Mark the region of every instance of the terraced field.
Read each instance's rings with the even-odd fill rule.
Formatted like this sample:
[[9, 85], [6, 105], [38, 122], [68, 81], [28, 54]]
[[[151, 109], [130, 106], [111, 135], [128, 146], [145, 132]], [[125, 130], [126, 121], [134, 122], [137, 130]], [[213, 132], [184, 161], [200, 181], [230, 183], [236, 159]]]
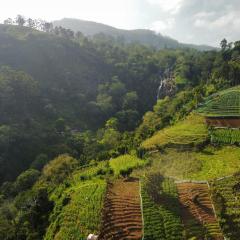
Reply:
[[178, 183], [177, 186], [179, 194], [179, 198], [181, 206], [181, 216], [184, 226], [186, 233], [186, 239], [195, 238], [200, 240], [205, 239], [219, 240], [224, 239], [222, 234], [218, 223], [215, 217], [209, 194], [209, 189], [207, 184], [191, 183]]
[[228, 239], [235, 240], [239, 240], [240, 236], [240, 175], [229, 177], [220, 180], [214, 181], [211, 185], [211, 189], [213, 193], [213, 199], [218, 217], [220, 221], [220, 224], [225, 235]]
[[239, 144], [240, 142], [240, 130], [238, 129], [219, 128], [218, 128], [217, 128], [210, 130], [211, 141], [212, 143], [216, 143], [221, 144], [221, 143], [228, 144]]
[[60, 198], [55, 204], [54, 212], [51, 217], [51, 223], [47, 230], [44, 240], [58, 240], [75, 239], [77, 240], [86, 239], [89, 233], [93, 233], [97, 234], [100, 229], [100, 225], [101, 218], [100, 216], [103, 205], [106, 186], [107, 185], [105, 180], [98, 179], [94, 179], [89, 181], [81, 182], [73, 186], [61, 194]]
[[180, 215], [178, 197], [177, 190], [173, 180], [166, 178], [161, 180], [160, 178], [155, 176], [150, 180], [155, 180], [150, 184], [143, 181], [142, 184], [142, 195], [143, 205], [144, 227], [144, 240], [183, 240], [183, 227], [181, 222]]
[[191, 114], [185, 119], [172, 126], [163, 129], [159, 131], [154, 135], [144, 141], [141, 145], [144, 149], [148, 150], [152, 150], [156, 149], [160, 147], [183, 148], [191, 148], [195, 146], [201, 146], [207, 141], [208, 137], [208, 132], [207, 127], [205, 123], [205, 119], [201, 116], [195, 114]]
[[211, 95], [209, 98], [207, 98], [205, 102], [198, 110], [199, 113], [205, 116], [212, 117], [230, 117], [234, 116], [239, 117], [240, 113], [240, 87], [238, 86], [236, 87], [230, 88], [219, 92], [216, 94]]
[[126, 239], [131, 240], [140, 240], [142, 236], [142, 221], [140, 200], [139, 187], [139, 183], [138, 179], [132, 179], [126, 180], [118, 179], [113, 182], [108, 184], [108, 189], [104, 205], [102, 225], [102, 230], [99, 237], [100, 240], [122, 240]]

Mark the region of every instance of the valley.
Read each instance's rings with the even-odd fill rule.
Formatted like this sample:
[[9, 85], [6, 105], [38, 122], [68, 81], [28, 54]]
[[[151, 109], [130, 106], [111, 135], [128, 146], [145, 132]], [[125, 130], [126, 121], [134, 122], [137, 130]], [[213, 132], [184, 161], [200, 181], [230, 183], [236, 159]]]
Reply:
[[[0, 240], [85, 240], [90, 236], [102, 240], [239, 240], [240, 236], [240, 79], [240, 41], [228, 42], [224, 38], [220, 44], [220, 49], [210, 48], [204, 49], [180, 43], [149, 31], [122, 31], [128, 39], [123, 42], [117, 37], [121, 30], [90, 22], [78, 21], [80, 27], [94, 32], [90, 36], [61, 26], [39, 20], [24, 20], [20, 14], [15, 21], [5, 21], [0, 28]], [[94, 35], [100, 27], [113, 34], [113, 38], [103, 33]], [[137, 37], [145, 40], [136, 42]]]

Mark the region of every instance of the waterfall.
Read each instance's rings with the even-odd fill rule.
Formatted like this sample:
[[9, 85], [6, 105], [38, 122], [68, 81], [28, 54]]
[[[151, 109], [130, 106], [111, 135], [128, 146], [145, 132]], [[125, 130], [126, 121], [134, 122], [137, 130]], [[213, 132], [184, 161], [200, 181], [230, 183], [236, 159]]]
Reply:
[[161, 79], [160, 82], [160, 84], [158, 88], [157, 95], [157, 102], [160, 96], [160, 93], [163, 86], [163, 79]]

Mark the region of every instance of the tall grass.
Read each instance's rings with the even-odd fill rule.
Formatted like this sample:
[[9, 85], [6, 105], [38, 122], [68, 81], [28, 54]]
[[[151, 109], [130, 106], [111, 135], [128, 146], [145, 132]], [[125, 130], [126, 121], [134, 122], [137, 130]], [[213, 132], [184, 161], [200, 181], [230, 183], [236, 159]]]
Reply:
[[146, 149], [154, 149], [159, 147], [160, 146], [164, 147], [165, 146], [188, 145], [192, 145], [192, 146], [201, 144], [205, 142], [207, 140], [208, 136], [208, 131], [203, 117], [198, 115], [192, 114], [185, 119], [186, 120], [181, 121], [173, 126], [164, 129], [158, 132], [152, 137], [146, 140], [142, 143], [142, 147]]
[[139, 167], [144, 166], [146, 162], [145, 161], [140, 159], [135, 156], [130, 155], [126, 154], [128, 155], [123, 155], [113, 159], [112, 158], [109, 162], [109, 166], [110, 164], [111, 169], [113, 169], [115, 175], [119, 175], [122, 170], [127, 170], [131, 168], [135, 168]]

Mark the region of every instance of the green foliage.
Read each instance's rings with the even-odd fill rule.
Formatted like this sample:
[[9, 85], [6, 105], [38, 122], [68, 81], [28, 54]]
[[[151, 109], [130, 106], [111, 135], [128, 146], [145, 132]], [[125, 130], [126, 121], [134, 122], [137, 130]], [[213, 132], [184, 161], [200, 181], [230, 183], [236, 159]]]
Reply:
[[[72, 187], [66, 190], [56, 202], [55, 208], [51, 216], [51, 223], [48, 228], [47, 232], [44, 239], [46, 240], [59, 239], [86, 239], [89, 233], [93, 233], [97, 234], [100, 228], [101, 212], [103, 204], [104, 195], [106, 190], [106, 184], [105, 180], [98, 180], [79, 182]], [[67, 205], [63, 206], [64, 199], [66, 199], [65, 195], [69, 196], [69, 200]]]
[[124, 96], [123, 103], [123, 109], [133, 109], [133, 110], [137, 109], [138, 97], [136, 92], [129, 92]]
[[77, 167], [78, 163], [79, 162], [75, 159], [67, 155], [61, 155], [51, 161], [44, 167], [43, 172], [43, 179], [47, 179], [46, 180], [55, 184], [58, 184], [62, 182], [68, 177], [69, 177], [73, 170]]
[[198, 104], [202, 99], [202, 95], [204, 95], [206, 91], [205, 87], [200, 88], [196, 88], [191, 90], [182, 91], [178, 93], [173, 98], [165, 97], [164, 99], [158, 100], [157, 104], [154, 107], [154, 112], [148, 112], [143, 116], [143, 121], [137, 129], [135, 136], [136, 141], [140, 143], [147, 138], [151, 137], [154, 133], [160, 130], [169, 125], [172, 125], [188, 115], [192, 110], [196, 109]]
[[62, 118], [58, 118], [55, 123], [55, 127], [58, 132], [64, 132], [66, 127], [66, 124], [64, 119]]
[[121, 169], [119, 173], [122, 177], [127, 178], [130, 176], [133, 171], [133, 169], [131, 168], [127, 168], [129, 169]]
[[192, 114], [185, 119], [186, 120], [181, 121], [174, 125], [170, 127], [164, 129], [158, 132], [152, 137], [146, 140], [142, 143], [142, 147], [146, 149], [155, 149], [159, 146], [163, 147], [166, 146], [170, 147], [179, 145], [180, 146], [197, 146], [206, 142], [208, 135], [207, 127], [205, 123], [205, 121], [203, 117], [196, 115]]
[[48, 161], [48, 156], [45, 154], [39, 154], [36, 158], [31, 164], [31, 168], [41, 171], [45, 164], [46, 165]]
[[1, 122], [6, 122], [10, 123], [18, 117], [18, 122], [23, 121], [27, 114], [34, 114], [35, 110], [31, 108], [38, 106], [37, 105], [37, 95], [39, 90], [38, 87], [38, 83], [30, 76], [22, 71], [15, 71], [8, 67], [0, 67], [0, 98], [1, 102], [0, 107], [0, 111], [5, 113], [0, 117]]
[[146, 180], [142, 184], [142, 188], [141, 190], [142, 194], [143, 206], [144, 228], [144, 239], [148, 240], [167, 239], [165, 240], [172, 239], [183, 239], [183, 227], [180, 218], [179, 206], [177, 190], [173, 180], [166, 178], [164, 179], [160, 174], [156, 172], [148, 175]]
[[[153, 165], [148, 168], [160, 169], [166, 175], [173, 175], [180, 178], [209, 179], [233, 173], [239, 170], [239, 149], [235, 147], [226, 147], [218, 149], [209, 148], [201, 152], [179, 152], [167, 149], [165, 155], [163, 146], [171, 144], [199, 145], [206, 141], [206, 129], [201, 120], [195, 117], [178, 122], [185, 117], [201, 103], [204, 98], [221, 89], [239, 84], [240, 75], [239, 54], [239, 42], [235, 43], [233, 47], [225, 42], [221, 52], [200, 52], [189, 49], [174, 50], [166, 49], [161, 51], [136, 44], [126, 45], [120, 40], [115, 40], [102, 35], [88, 39], [80, 33], [75, 34], [70, 30], [58, 27], [54, 31], [46, 22], [43, 26], [47, 34], [31, 29], [32, 21], [28, 20], [29, 28], [23, 27], [25, 20], [18, 16], [18, 26], [0, 25], [0, 66], [7, 66], [0, 68], [0, 189], [0, 239], [26, 239], [30, 240], [43, 239], [47, 228], [46, 239], [75, 239], [86, 238], [87, 233], [99, 231], [102, 204], [106, 188], [106, 178], [111, 175], [129, 175], [132, 170], [145, 165], [145, 161], [127, 154], [139, 147], [139, 156], [145, 152], [138, 145], [161, 129], [151, 140], [149, 148], [161, 148], [162, 155], [152, 155]], [[176, 239], [179, 224], [174, 208], [168, 209], [170, 203], [174, 203], [176, 197], [173, 183], [169, 180], [161, 180], [158, 176], [149, 182], [161, 182], [160, 185], [146, 184], [148, 191], [144, 189], [150, 213], [154, 215], [151, 225], [156, 218], [161, 224], [156, 232], [164, 235], [166, 239]], [[231, 105], [227, 112], [236, 111], [238, 98], [234, 91], [220, 104], [224, 107]], [[160, 94], [156, 96], [160, 80], [164, 80], [164, 86]], [[226, 143], [226, 133], [215, 132], [216, 138], [224, 138]], [[231, 131], [231, 143], [240, 137]], [[138, 126], [140, 118], [144, 115], [143, 121], [135, 132], [131, 132]], [[160, 98], [152, 111], [149, 111], [156, 102], [156, 98]], [[40, 178], [38, 170], [43, 170]], [[160, 202], [167, 197], [168, 202]], [[175, 125], [164, 130], [168, 125]], [[188, 126], [195, 124], [194, 129]], [[153, 198], [155, 191], [158, 197]], [[103, 161], [112, 158], [109, 162]], [[91, 165], [93, 159], [97, 160]], [[169, 222], [173, 228], [168, 227]]]
[[145, 161], [137, 158], [137, 157], [130, 155], [123, 155], [116, 158], [110, 160], [109, 163], [111, 169], [113, 169], [115, 175], [119, 175], [122, 171], [127, 171], [130, 169], [140, 167], [145, 165]]
[[16, 232], [15, 223], [14, 223], [16, 211], [15, 207], [11, 204], [6, 203], [0, 207], [0, 239], [14, 240], [17, 234]]
[[206, 100], [202, 107], [199, 108], [198, 112], [205, 116], [212, 117], [239, 117], [240, 115], [240, 87], [235, 87], [222, 91], [218, 92], [215, 94], [206, 99]]
[[65, 18], [60, 20], [54, 21], [54, 25], [58, 26], [62, 26], [65, 28], [74, 30], [76, 32], [81, 32], [87, 36], [91, 36], [95, 42], [101, 43], [103, 46], [109, 42], [113, 42], [118, 45], [131, 44], [137, 42], [144, 46], [147, 46], [155, 49], [162, 50], [162, 51], [167, 48], [171, 49], [192, 48], [202, 51], [215, 49], [209, 46], [199, 45], [201, 46], [190, 44], [184, 44], [180, 43], [172, 38], [166, 37], [160, 34], [155, 34], [153, 31], [144, 29], [134, 30], [133, 31], [129, 30], [124, 30], [115, 28], [104, 24], [76, 19], [69, 18]]
[[15, 200], [15, 206], [17, 207], [18, 211], [16, 218], [17, 224], [16, 231], [17, 229], [17, 235], [16, 233], [17, 238], [30, 239], [32, 240], [37, 239], [42, 239], [45, 233], [46, 228], [50, 222], [48, 220], [50, 212], [53, 210], [53, 202], [49, 200], [48, 192], [45, 187], [38, 187], [40, 188], [35, 188], [31, 191], [20, 193]]
[[230, 239], [235, 240], [239, 239], [240, 229], [240, 225], [239, 196], [240, 198], [239, 187], [240, 179], [239, 175], [234, 175], [236, 176], [229, 177], [219, 180], [213, 181], [211, 185], [212, 194], [212, 198], [214, 203], [219, 220], [220, 224], [225, 236]]
[[222, 144], [220, 143], [227, 144], [239, 144], [240, 142], [240, 130], [238, 129], [229, 129], [219, 128], [215, 128], [210, 130], [211, 142], [213, 143]]
[[167, 150], [165, 154], [152, 154], [151, 158], [152, 162], [152, 168], [161, 171], [164, 175], [169, 176], [173, 176], [180, 179], [206, 180], [210, 180], [216, 178], [225, 176], [236, 173], [239, 169], [240, 157], [240, 148], [231, 146], [226, 146], [218, 149], [214, 149], [213, 147], [208, 147], [200, 152], [181, 151], [177, 151], [172, 149]]
[[16, 192], [20, 192], [25, 191], [31, 188], [38, 179], [40, 175], [40, 172], [37, 170], [33, 169], [29, 169], [27, 170], [18, 176], [14, 184], [15, 190]]
[[111, 174], [108, 161], [101, 161], [103, 162], [96, 163], [92, 165], [89, 165], [81, 167], [79, 170], [74, 171], [72, 177], [75, 183], [79, 182], [79, 180], [85, 180], [100, 176], [102, 175]]

